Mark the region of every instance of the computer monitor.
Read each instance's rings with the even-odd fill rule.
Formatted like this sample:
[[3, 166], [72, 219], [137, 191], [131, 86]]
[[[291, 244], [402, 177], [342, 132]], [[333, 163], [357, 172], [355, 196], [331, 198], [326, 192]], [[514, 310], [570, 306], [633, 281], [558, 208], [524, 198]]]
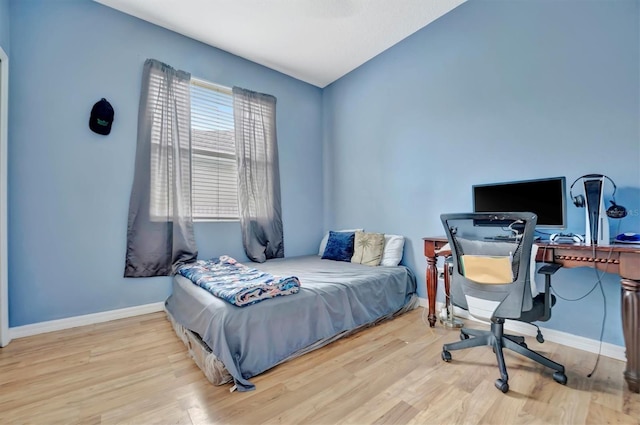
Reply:
[[[473, 212], [517, 212], [521, 211], [532, 212], [537, 215], [537, 228], [566, 229], [566, 181], [565, 176], [539, 179], [476, 185], [472, 186], [473, 204]], [[474, 223], [479, 226], [484, 223]]]

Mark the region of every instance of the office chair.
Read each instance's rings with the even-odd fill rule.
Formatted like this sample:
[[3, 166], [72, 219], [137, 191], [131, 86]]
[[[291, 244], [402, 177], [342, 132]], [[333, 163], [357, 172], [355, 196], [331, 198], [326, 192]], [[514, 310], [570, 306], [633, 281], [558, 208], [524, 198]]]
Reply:
[[[495, 381], [495, 386], [505, 394], [509, 389], [508, 376], [502, 348], [507, 348], [554, 370], [553, 379], [563, 385], [568, 383], [563, 366], [528, 348], [524, 337], [504, 334], [504, 319], [512, 319], [530, 323], [549, 320], [555, 299], [550, 293], [550, 277], [560, 266], [553, 264], [543, 266], [539, 272], [545, 275], [545, 291], [535, 296], [530, 281], [530, 270], [533, 236], [537, 218], [536, 214], [525, 212], [508, 213], [466, 213], [442, 214], [441, 219], [450, 244], [453, 261], [450, 294], [453, 304], [465, 309], [474, 317], [491, 322], [491, 330], [480, 330], [463, 327], [460, 334], [461, 341], [443, 345], [442, 358], [446, 363], [452, 360], [450, 351], [485, 345], [492, 346], [496, 356], [501, 377]], [[545, 342], [538, 327], [537, 341]]]

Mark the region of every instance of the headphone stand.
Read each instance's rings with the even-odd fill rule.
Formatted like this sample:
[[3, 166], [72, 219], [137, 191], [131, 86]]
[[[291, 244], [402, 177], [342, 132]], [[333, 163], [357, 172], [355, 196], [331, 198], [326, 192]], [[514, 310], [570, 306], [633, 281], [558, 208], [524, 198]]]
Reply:
[[[615, 183], [610, 177], [600, 174], [588, 174], [579, 177], [572, 183], [569, 190], [570, 196], [575, 206], [579, 208], [585, 207], [585, 245], [610, 245], [609, 232], [609, 223], [608, 218], [616, 219], [620, 219], [626, 216], [627, 212], [626, 208], [616, 203], [615, 196], [617, 188]], [[605, 210], [604, 191], [604, 187], [605, 179], [609, 181], [613, 187], [611, 206]], [[582, 179], [584, 187], [584, 195], [580, 194], [574, 195], [572, 190], [575, 184]]]
[[609, 223], [605, 208], [604, 193], [604, 176], [599, 177], [589, 178], [584, 178], [585, 208], [585, 245], [609, 245], [610, 241], [609, 236]]

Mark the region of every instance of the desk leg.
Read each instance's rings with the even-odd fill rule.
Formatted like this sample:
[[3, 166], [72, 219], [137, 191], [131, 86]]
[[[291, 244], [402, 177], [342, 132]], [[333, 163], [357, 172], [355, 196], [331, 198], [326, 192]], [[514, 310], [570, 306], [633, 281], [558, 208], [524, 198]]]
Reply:
[[621, 300], [622, 322], [624, 336], [626, 349], [627, 364], [624, 376], [630, 390], [636, 393], [640, 393], [640, 294], [640, 281], [628, 279], [621, 279]]
[[431, 327], [434, 327], [437, 319], [435, 312], [436, 308], [435, 308], [437, 288], [437, 277], [436, 257], [426, 256], [427, 263], [426, 276], [427, 289], [428, 303], [428, 320]]

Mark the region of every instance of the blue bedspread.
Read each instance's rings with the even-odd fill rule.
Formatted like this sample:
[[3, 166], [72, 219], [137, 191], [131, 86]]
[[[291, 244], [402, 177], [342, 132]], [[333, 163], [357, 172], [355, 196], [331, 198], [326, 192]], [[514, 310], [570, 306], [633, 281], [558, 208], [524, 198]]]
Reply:
[[374, 267], [354, 263], [321, 259], [317, 254], [303, 257], [269, 260], [259, 265], [261, 270], [279, 276], [296, 275], [302, 283], [298, 295], [277, 297], [267, 302], [258, 303], [248, 308], [238, 308], [210, 294], [179, 274], [174, 277], [172, 295], [166, 300], [166, 309], [179, 324], [198, 334], [231, 374], [239, 391], [248, 391], [255, 387], [248, 379], [283, 362], [324, 345], [353, 331], [376, 323], [415, 306], [416, 302], [416, 279], [411, 270], [403, 266], [393, 267]]
[[300, 287], [299, 279], [295, 276], [283, 277], [275, 276], [259, 270], [245, 266], [229, 256], [222, 256], [217, 259], [207, 260], [201, 260], [185, 265], [178, 270], [179, 274], [187, 278], [213, 295], [239, 307], [244, 307], [261, 301], [279, 296], [294, 294], [298, 292]]

